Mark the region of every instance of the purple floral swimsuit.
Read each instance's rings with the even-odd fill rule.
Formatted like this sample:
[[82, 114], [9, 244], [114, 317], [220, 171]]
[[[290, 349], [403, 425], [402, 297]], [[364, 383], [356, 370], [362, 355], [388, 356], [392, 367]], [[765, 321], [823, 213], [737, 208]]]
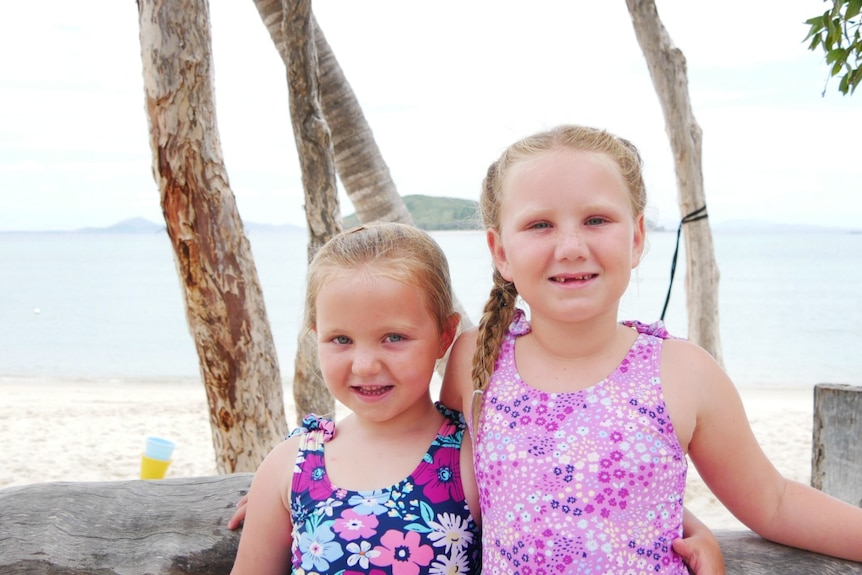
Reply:
[[516, 337], [529, 333], [531, 327], [519, 309], [505, 338], [489, 386], [485, 391], [474, 459], [483, 518], [484, 575], [545, 575], [566, 573], [632, 575], [661, 573], [688, 574], [686, 566], [670, 547], [673, 540], [681, 536], [687, 463], [664, 404], [660, 379], [662, 339], [669, 337], [661, 325], [626, 324], [640, 332], [621, 364], [606, 379], [584, 390], [559, 393], [545, 392], [527, 385], [518, 374], [514, 354]]
[[292, 573], [304, 575], [322, 574], [345, 575], [361, 574], [382, 575], [432, 575], [480, 573], [481, 542], [478, 528], [469, 511], [461, 483], [460, 464], [460, 448], [466, 425], [461, 414], [435, 404], [446, 420], [418, 466], [407, 478], [388, 488], [370, 491], [352, 491], [332, 486], [326, 473], [324, 444], [336, 433], [333, 421], [310, 414], [291, 435], [302, 434], [292, 485], [291, 513], [293, 524]]

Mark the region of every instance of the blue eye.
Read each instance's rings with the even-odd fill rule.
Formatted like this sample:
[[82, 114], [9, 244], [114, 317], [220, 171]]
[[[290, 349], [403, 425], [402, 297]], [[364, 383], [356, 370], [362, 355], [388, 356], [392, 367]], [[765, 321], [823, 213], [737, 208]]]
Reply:
[[344, 345], [351, 343], [351, 339], [346, 336], [337, 336], [333, 338], [332, 337], [332, 341], [337, 344]]
[[605, 217], [596, 216], [589, 218], [586, 220], [586, 224], [591, 226], [600, 225], [605, 223], [608, 221]]
[[386, 339], [390, 342], [397, 342], [402, 341], [407, 338], [403, 336], [398, 334], [389, 334]]

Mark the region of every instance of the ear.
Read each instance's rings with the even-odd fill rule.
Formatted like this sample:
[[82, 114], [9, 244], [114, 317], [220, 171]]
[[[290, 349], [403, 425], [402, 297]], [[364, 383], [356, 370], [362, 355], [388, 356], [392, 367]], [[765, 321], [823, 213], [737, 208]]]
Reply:
[[502, 244], [502, 240], [498, 230], [492, 228], [486, 231], [486, 239], [493, 261], [495, 267], [506, 281], [513, 281], [509, 269], [508, 259], [504, 248]]
[[634, 228], [632, 252], [632, 261], [631, 265], [632, 269], [638, 266], [644, 251], [645, 241], [645, 217], [643, 213], [636, 218]]
[[440, 337], [440, 345], [438, 351], [438, 360], [444, 356], [455, 339], [460, 322], [460, 314], [454, 312], [448, 319]]

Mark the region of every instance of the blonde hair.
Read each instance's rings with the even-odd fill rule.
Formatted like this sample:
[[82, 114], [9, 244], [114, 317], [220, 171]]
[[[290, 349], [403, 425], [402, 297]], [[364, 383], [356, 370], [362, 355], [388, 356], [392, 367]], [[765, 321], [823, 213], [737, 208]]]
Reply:
[[319, 292], [329, 281], [362, 271], [389, 278], [412, 285], [425, 292], [428, 310], [434, 318], [441, 334], [450, 326], [452, 316], [456, 314], [448, 264], [445, 254], [433, 238], [418, 228], [409, 225], [389, 222], [364, 225], [343, 232], [334, 237], [321, 247], [309, 265], [307, 274], [304, 327], [306, 332], [315, 329], [317, 312], [316, 303]]
[[[550, 130], [534, 134], [516, 142], [507, 148], [497, 160], [491, 164], [483, 181], [480, 199], [480, 214], [485, 230], [500, 230], [500, 212], [507, 176], [515, 165], [555, 150], [573, 150], [603, 154], [617, 167], [629, 193], [633, 217], [643, 214], [646, 204], [646, 193], [642, 175], [642, 159], [636, 147], [627, 140], [616, 136], [604, 130], [574, 125], [561, 125]], [[513, 283], [505, 280], [496, 268], [493, 273], [493, 286], [479, 322], [476, 349], [473, 361], [472, 376], [474, 387], [472, 406], [472, 418], [475, 430], [479, 420], [483, 393], [493, 372], [501, 344], [507, 329], [513, 318], [518, 291]]]

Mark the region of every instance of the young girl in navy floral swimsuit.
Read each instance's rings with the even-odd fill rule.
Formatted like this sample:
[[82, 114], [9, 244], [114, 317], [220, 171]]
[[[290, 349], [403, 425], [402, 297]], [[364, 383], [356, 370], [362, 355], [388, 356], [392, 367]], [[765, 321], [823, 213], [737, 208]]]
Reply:
[[247, 500], [245, 523], [233, 572], [252, 574], [372, 573], [401, 575], [479, 573], [481, 560], [478, 509], [469, 442], [462, 443], [466, 427], [461, 415], [432, 402], [429, 388], [436, 363], [444, 356], [455, 336], [460, 319], [454, 308], [447, 261], [439, 247], [427, 234], [409, 225], [382, 224], [362, 227], [343, 233], [323, 246], [310, 265], [308, 273], [305, 326], [316, 334], [321, 372], [331, 394], [352, 412], [336, 425], [329, 419], [312, 416], [269, 454], [256, 473]]

